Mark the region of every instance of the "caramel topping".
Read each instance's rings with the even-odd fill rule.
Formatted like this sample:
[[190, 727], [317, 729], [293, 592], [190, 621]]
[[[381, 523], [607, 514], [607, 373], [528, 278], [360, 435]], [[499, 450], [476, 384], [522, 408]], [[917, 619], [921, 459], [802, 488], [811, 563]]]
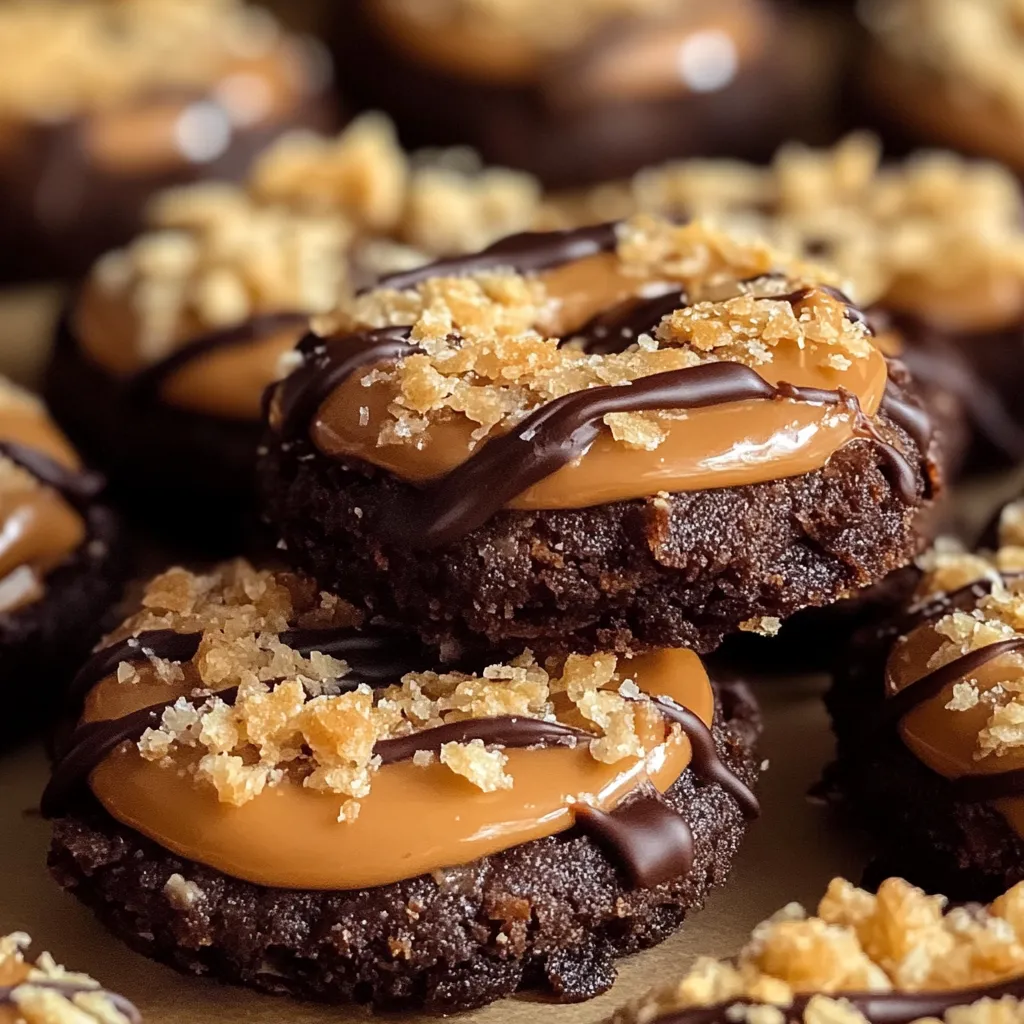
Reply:
[[106, 991], [88, 975], [70, 972], [58, 965], [50, 954], [43, 952], [33, 964], [25, 960], [24, 953], [31, 941], [28, 935], [19, 932], [0, 938], [0, 1022], [6, 1024], [140, 1024], [141, 1019], [135, 1007], [123, 997]]
[[782, 1024], [786, 1021], [814, 1024], [902, 1024], [929, 1019], [959, 1007], [946, 1021], [988, 1024], [1024, 1017], [1024, 957], [1024, 885], [1018, 885], [986, 907], [948, 909], [945, 897], [928, 895], [897, 877], [884, 880], [875, 896], [838, 877], [832, 881], [814, 916], [792, 903], [754, 929], [751, 938], [731, 962], [702, 957], [680, 981], [652, 992], [614, 1015], [613, 1024], [709, 1024], [728, 1021], [749, 1024]]
[[[338, 332], [406, 323], [415, 350], [398, 363], [351, 373], [323, 402], [310, 428], [314, 444], [328, 455], [366, 460], [414, 482], [438, 478], [465, 463], [480, 446], [523, 426], [575, 393], [591, 396], [679, 371], [726, 364], [756, 369], [760, 385], [783, 384], [795, 400], [764, 401], [771, 392], [736, 389], [734, 399], [667, 401], [662, 412], [654, 401], [603, 416], [604, 429], [574, 460], [524, 487], [509, 503], [515, 508], [568, 508], [673, 491], [739, 484], [803, 473], [820, 468], [834, 451], [864, 431], [862, 416], [876, 413], [886, 388], [887, 366], [864, 326], [829, 285], [814, 285], [811, 271], [794, 263], [777, 278], [770, 275], [782, 259], [764, 246], [742, 244], [697, 222], [680, 228], [646, 217], [619, 227], [616, 250], [581, 256], [530, 277], [499, 268], [504, 251], [468, 259], [469, 277], [410, 275], [344, 304], [328, 325]], [[508, 253], [508, 263], [543, 264], [544, 246], [587, 241], [583, 232], [557, 242], [523, 235], [523, 254]], [[602, 335], [586, 325], [597, 315], [624, 302], [631, 311], [626, 319], [605, 318]], [[659, 315], [638, 331], [632, 323], [648, 295], [678, 298], [651, 300]], [[860, 403], [841, 408], [815, 394], [852, 395]], [[282, 402], [272, 403], [271, 424], [281, 427]], [[604, 336], [613, 328], [626, 335], [617, 347]], [[582, 346], [572, 343], [577, 332], [587, 338]]]
[[[481, 746], [458, 747], [440, 756], [385, 765], [376, 772], [368, 795], [357, 800], [305, 787], [288, 775], [238, 806], [218, 801], [215, 792], [198, 787], [171, 762], [145, 761], [134, 747], [121, 748], [92, 773], [90, 785], [110, 814], [175, 852], [257, 884], [299, 888], [344, 889], [384, 884], [471, 860], [572, 827], [574, 801], [609, 810], [647, 781], [665, 791], [690, 762], [690, 746], [685, 737], [653, 722], [643, 734], [641, 751], [608, 764], [594, 758], [587, 747], [492, 751]], [[641, 691], [664, 694], [695, 709], [709, 723], [713, 708], [710, 686], [695, 654], [682, 650], [639, 658], [628, 670]], [[246, 781], [231, 782], [211, 766], [208, 777], [231, 793], [247, 791]], [[102, 712], [102, 687], [90, 701], [90, 715]], [[418, 823], [414, 833], [404, 826], [412, 814]], [[486, 781], [493, 775], [500, 780], [492, 789]], [[501, 761], [496, 775], [490, 761]]]
[[904, 742], [923, 763], [945, 777], [958, 780], [958, 791], [968, 798], [991, 799], [1017, 830], [1024, 828], [1024, 801], [1020, 797], [1015, 775], [1024, 765], [1024, 715], [1020, 699], [1024, 689], [1024, 581], [1024, 516], [1020, 502], [1005, 508], [1000, 523], [1000, 548], [995, 552], [971, 555], [942, 544], [923, 561], [926, 572], [918, 594], [925, 598], [939, 590], [953, 596], [932, 603], [933, 610], [893, 646], [887, 669], [887, 693]]
[[640, 209], [669, 216], [708, 217], [743, 236], [767, 237], [783, 250], [807, 255], [837, 268], [850, 285], [851, 296], [861, 305], [880, 304], [891, 310], [910, 313], [942, 330], [987, 330], [1018, 321], [1024, 313], [1024, 232], [1021, 228], [1022, 198], [1018, 182], [1004, 167], [967, 160], [948, 153], [920, 153], [899, 164], [881, 165], [881, 146], [871, 135], [855, 134], [828, 150], [813, 150], [797, 144], [783, 146], [768, 169], [729, 161], [690, 160], [640, 172], [632, 181], [619, 186], [604, 186], [569, 200], [552, 200], [546, 215], [555, 225], [626, 216]]
[[[0, 455], [0, 554], [0, 611], [13, 611], [38, 599], [43, 593], [43, 577], [86, 540], [86, 526], [81, 516], [56, 489], [39, 479], [17, 456], [17, 448], [10, 448]], [[79, 469], [78, 458], [67, 441], [50, 420], [39, 402], [10, 383], [0, 381], [0, 444], [19, 446], [53, 461], [57, 466], [73, 472]]]
[[[577, 656], [540, 667], [528, 654], [475, 675], [456, 671], [408, 673], [393, 685], [349, 681], [349, 665], [311, 646], [304, 655], [286, 625], [347, 621], [353, 612], [299, 577], [257, 571], [235, 562], [201, 578], [173, 569], [147, 586], [142, 607], [107, 642], [137, 637], [135, 653], [90, 689], [81, 725], [57, 769], [55, 781], [72, 761], [89, 771], [92, 790], [112, 815], [180, 854], [260, 884], [330, 889], [382, 884], [469, 860], [571, 827], [576, 802], [609, 812], [645, 785], [667, 790], [695, 756], [700, 776], [727, 786], [747, 812], [757, 806], [748, 792], [718, 761], [708, 729], [713, 715], [713, 692], [698, 658], [687, 650], [666, 650], [620, 665], [612, 655]], [[162, 644], [195, 633], [191, 646], [173, 645], [175, 661], [162, 655]], [[82, 759], [105, 729], [114, 741], [96, 748], [96, 764]], [[400, 826], [416, 808], [416, 834]]]
[[[157, 392], [161, 401], [200, 413], [253, 421], [259, 417], [261, 393], [279, 376], [280, 359], [305, 331], [305, 316], [329, 311], [357, 277], [426, 263], [434, 255], [470, 251], [530, 222], [538, 202], [539, 188], [529, 176], [499, 169], [465, 168], [444, 157], [413, 167], [386, 119], [372, 114], [359, 118], [334, 140], [300, 132], [282, 138], [257, 161], [246, 189], [217, 183], [173, 189], [156, 198], [149, 213], [150, 230], [124, 249], [112, 252], [97, 263], [72, 313], [72, 328], [83, 351], [93, 361], [131, 386], [138, 376], [164, 369]], [[294, 312], [294, 326], [276, 333], [264, 330], [266, 318]]]

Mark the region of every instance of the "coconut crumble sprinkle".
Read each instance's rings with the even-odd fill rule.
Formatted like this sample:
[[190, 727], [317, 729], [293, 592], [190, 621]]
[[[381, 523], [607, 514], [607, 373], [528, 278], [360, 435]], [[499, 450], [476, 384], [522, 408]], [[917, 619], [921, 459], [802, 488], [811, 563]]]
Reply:
[[[614, 1015], [613, 1024], [652, 1024], [660, 1018], [718, 1004], [731, 1004], [721, 1020], [759, 1024], [783, 1024], [786, 1020], [814, 1024], [867, 1024], [867, 1018], [841, 993], [861, 993], [905, 995], [989, 986], [1024, 975], [1024, 884], [1019, 884], [988, 906], [949, 909], [943, 896], [930, 896], [899, 878], [885, 879], [875, 896], [838, 877], [831, 882], [813, 917], [797, 904], [790, 904], [756, 928], [747, 944], [731, 962], [700, 957], [687, 975], [674, 985], [659, 989]], [[947, 1024], [1013, 1024], [1024, 1018], [1024, 1005], [1014, 1001], [983, 999], [946, 1014]], [[794, 999], [811, 995], [802, 1012], [793, 1012]]]
[[768, 168], [726, 160], [685, 160], [642, 171], [629, 182], [599, 188], [575, 197], [556, 197], [545, 204], [545, 222], [560, 226], [627, 217], [639, 211], [667, 216], [704, 218], [735, 233], [739, 238], [765, 238], [784, 251], [800, 254], [833, 267], [847, 283], [853, 300], [863, 305], [876, 304], [928, 316], [943, 293], [973, 297], [974, 304], [1005, 303], [1007, 294], [1018, 299], [1011, 316], [1020, 312], [1020, 291], [1024, 276], [1024, 232], [1021, 228], [1024, 201], [1018, 181], [1008, 170], [994, 163], [967, 159], [945, 152], [920, 152], [901, 162], [883, 165], [880, 141], [867, 133], [855, 133], [828, 149], [812, 149], [795, 142], [782, 147]]
[[[174, 568], [148, 584], [139, 610], [107, 643], [156, 628], [203, 633], [197, 652], [190, 661], [175, 665], [155, 657], [113, 677], [118, 685], [133, 686], [142, 678], [174, 685], [181, 696], [163, 711], [159, 724], [145, 732], [136, 746], [144, 760], [189, 773], [200, 787], [211, 787], [222, 802], [239, 807], [287, 779], [312, 790], [342, 797], [340, 822], [355, 820], [382, 762], [376, 744], [457, 722], [508, 715], [554, 722], [569, 713], [593, 732], [588, 751], [596, 761], [609, 764], [644, 754], [639, 736], [661, 717], [628, 680], [619, 685], [614, 655], [575, 656], [541, 665], [528, 652], [506, 663], [491, 665], [478, 673], [415, 671], [383, 688], [346, 684], [347, 664], [315, 651], [306, 657], [286, 646], [277, 634], [288, 627], [319, 628], [350, 625], [359, 619], [351, 607], [318, 591], [310, 581], [292, 574], [261, 571], [236, 561], [202, 577]], [[443, 743], [438, 754], [412, 759], [419, 768], [440, 763], [482, 791], [491, 792], [513, 786], [504, 752], [474, 741]], [[226, 701], [216, 693], [237, 686], [237, 695]]]
[[[411, 341], [423, 351], [362, 377], [363, 386], [381, 385], [389, 389], [388, 415], [380, 426], [378, 444], [415, 444], [432, 421], [462, 415], [473, 424], [472, 441], [479, 441], [497, 427], [509, 428], [538, 407], [560, 397], [595, 386], [624, 384], [658, 373], [729, 359], [756, 368], [771, 362], [779, 349], [805, 350], [823, 366], [840, 371], [874, 351], [867, 328], [847, 316], [848, 308], [834, 290], [835, 276], [783, 256], [762, 242], [744, 243], [700, 221], [681, 226], [643, 214], [620, 225], [615, 261], [622, 277], [684, 289], [692, 304], [662, 319], [641, 341], [620, 353], [590, 354], [556, 336], [566, 328], [559, 321], [563, 301], [544, 276], [497, 270], [463, 276], [430, 278], [405, 291], [379, 287], [354, 298], [315, 325], [322, 334], [409, 324]], [[655, 449], [665, 437], [658, 417], [639, 414], [613, 414], [606, 419], [615, 439], [638, 448]]]
[[31, 943], [29, 935], [18, 932], [0, 938], [0, 988], [10, 986], [8, 1001], [13, 1011], [12, 1024], [130, 1024], [131, 1018], [123, 1010], [129, 1007], [124, 1003], [119, 1004], [88, 975], [66, 971], [47, 953], [42, 953], [34, 963], [25, 959], [25, 953]]
[[333, 139], [300, 130], [280, 138], [256, 162], [246, 186], [206, 183], [171, 189], [155, 197], [147, 212], [148, 230], [128, 246], [105, 255], [93, 269], [92, 282], [104, 295], [128, 302], [137, 321], [136, 357], [141, 365], [152, 364], [191, 342], [197, 331], [225, 328], [267, 312], [325, 313], [358, 284], [357, 278], [421, 265], [434, 257], [472, 251], [530, 224], [539, 203], [539, 185], [529, 176], [515, 171], [454, 163], [444, 155], [418, 164], [401, 149], [391, 123], [381, 115], [367, 113]]

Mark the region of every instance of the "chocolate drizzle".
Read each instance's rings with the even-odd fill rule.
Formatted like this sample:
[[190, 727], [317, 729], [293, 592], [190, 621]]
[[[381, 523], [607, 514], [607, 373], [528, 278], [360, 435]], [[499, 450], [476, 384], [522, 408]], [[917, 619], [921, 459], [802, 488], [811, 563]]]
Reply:
[[296, 330], [296, 340], [309, 319], [308, 315], [297, 312], [275, 312], [254, 316], [239, 324], [223, 329], [202, 334], [194, 338], [164, 358], [148, 366], [131, 377], [128, 382], [128, 390], [134, 400], [142, 402], [154, 399], [163, 383], [172, 375], [189, 364], [216, 351], [250, 344], [283, 329], [294, 326]]
[[673, 288], [666, 293], [647, 299], [637, 297], [616, 305], [611, 309], [596, 316], [568, 339], [568, 343], [579, 344], [586, 353], [604, 355], [622, 352], [637, 342], [639, 336], [650, 331], [665, 317], [689, 304], [686, 293], [677, 288]]
[[[919, 501], [918, 473], [902, 452], [883, 437], [849, 392], [770, 384], [751, 368], [739, 363], [721, 362], [661, 373], [615, 387], [597, 387], [563, 396], [537, 409], [506, 434], [491, 439], [454, 470], [404, 494], [385, 514], [378, 529], [392, 543], [428, 549], [452, 543], [482, 524], [520, 493], [581, 457], [603, 430], [603, 417], [610, 413], [691, 409], [749, 400], [785, 400], [843, 406], [853, 414], [855, 435], [876, 443], [887, 464], [894, 486], [907, 504]], [[389, 327], [326, 339], [308, 336], [299, 347], [305, 363], [283, 382], [268, 391], [270, 424], [286, 442], [303, 434], [328, 396], [352, 373], [365, 366], [401, 359], [420, 350], [409, 342], [410, 328]], [[435, 276], [467, 274], [505, 266], [522, 273], [539, 271], [616, 248], [616, 224], [604, 224], [590, 229], [514, 235], [475, 255], [445, 260], [382, 279], [378, 287], [408, 288]], [[648, 299], [631, 299], [596, 317], [565, 341], [580, 343], [587, 352], [608, 353], [624, 350], [668, 314], [688, 303], [686, 294], [675, 288]], [[890, 381], [883, 403], [884, 410], [925, 450], [932, 431], [927, 415]], [[867, 325], [866, 319], [839, 290], [820, 286], [847, 306], [847, 319]], [[798, 303], [815, 289], [807, 288], [777, 298]]]
[[538, 272], [615, 249], [618, 241], [615, 221], [586, 228], [545, 232], [526, 232], [506, 237], [476, 254], [439, 260], [425, 266], [383, 277], [374, 287], [401, 290], [409, 289], [430, 278], [463, 276], [504, 268], [523, 274]]
[[[651, 886], [690, 870], [694, 841], [687, 821], [651, 791], [607, 813], [577, 805], [577, 824], [614, 855], [634, 885]], [[444, 743], [482, 740], [485, 744], [511, 749], [577, 745], [593, 738], [594, 733], [555, 722], [521, 716], [499, 716], [453, 722], [409, 735], [378, 741], [374, 751], [384, 765], [410, 759], [418, 750], [438, 752]], [[122, 743], [138, 741], [147, 728], [158, 726], [165, 710], [182, 698], [176, 697], [115, 719], [79, 724], [64, 744], [40, 803], [44, 816], [55, 817], [65, 813], [82, 791], [92, 771]], [[280, 633], [281, 642], [305, 654], [315, 650], [344, 657], [353, 668], [342, 680], [343, 686], [361, 683], [382, 687], [422, 663], [425, 653], [414, 641], [387, 631], [360, 634], [350, 630], [293, 630]], [[80, 704], [90, 689], [116, 670], [121, 661], [139, 661], [154, 657], [186, 662], [197, 653], [202, 634], [157, 630], [118, 642], [96, 653], [77, 675], [72, 687], [73, 699]], [[710, 728], [693, 712], [666, 697], [655, 697], [650, 702], [666, 720], [679, 725], [691, 744], [691, 771], [703, 782], [717, 784], [736, 801], [746, 818], [760, 813], [756, 795], [720, 760]], [[237, 697], [237, 687], [213, 693], [202, 692], [186, 700], [195, 707], [214, 696], [229, 703]]]
[[[355, 686], [361, 683], [391, 682], [424, 663], [425, 649], [406, 634], [383, 628], [341, 629], [296, 629], [283, 631], [279, 637], [281, 642], [304, 656], [317, 652], [345, 660], [349, 667], [345, 682]], [[172, 630], [152, 630], [126, 638], [93, 654], [77, 673], [68, 689], [69, 706], [77, 709], [89, 691], [104, 678], [113, 673], [121, 662], [137, 663], [156, 658], [177, 662], [189, 661], [196, 653], [202, 638], [202, 632], [182, 633]]]
[[[1018, 636], [987, 645], [967, 653], [910, 683], [894, 694], [887, 696], [871, 726], [872, 731], [895, 728], [910, 711], [942, 693], [944, 688], [972, 675], [985, 665], [1005, 655], [1024, 652], [1024, 637]], [[987, 773], [969, 774], [948, 780], [954, 798], [971, 802], [986, 801], [1004, 797], [1024, 795], [1024, 768]], [[913, 629], [957, 609], [966, 610], [992, 590], [992, 580], [981, 580], [923, 603], [901, 620], [899, 633], [887, 631], [884, 635], [905, 635]]]
[[378, 363], [402, 359], [421, 350], [409, 343], [410, 327], [387, 327], [333, 338], [323, 338], [308, 334], [297, 347], [304, 358], [303, 364], [281, 383], [268, 389], [270, 424], [283, 438], [297, 437], [305, 432], [320, 406], [337, 386], [359, 369]]
[[575, 804], [574, 813], [577, 826], [613, 859], [622, 865], [632, 887], [650, 888], [678, 877], [686, 876], [691, 870], [694, 856], [694, 839], [692, 829], [683, 817], [650, 791], [628, 800], [609, 813], [583, 803]]
[[127, 998], [96, 986], [91, 986], [69, 981], [44, 978], [40, 979], [27, 979], [16, 985], [0, 985], [0, 1006], [14, 1005], [14, 994], [18, 989], [25, 988], [50, 990], [71, 999], [76, 995], [85, 994], [102, 996], [132, 1024], [141, 1024], [142, 1018], [137, 1008]]
[[[878, 992], [847, 992], [825, 993], [828, 998], [850, 1002], [871, 1024], [906, 1024], [922, 1018], [940, 1017], [952, 1007], [965, 1006], [984, 998], [997, 999], [1003, 996], [1024, 997], [1024, 978], [1016, 978], [1006, 982], [966, 989], [950, 989], [935, 991], [892, 993]], [[653, 1018], [652, 1024], [724, 1024], [735, 1018], [729, 1012], [733, 1007], [758, 1005], [748, 998], [705, 1006], [698, 1006], [669, 1012]], [[804, 1012], [815, 993], [799, 993], [794, 995], [791, 1005], [780, 1008], [788, 1021], [802, 1021]]]
[[74, 507], [79, 510], [86, 506], [99, 495], [105, 486], [105, 480], [101, 475], [90, 471], [71, 469], [35, 448], [14, 442], [0, 442], [0, 454], [27, 472], [44, 485], [53, 488]]
[[518, 494], [581, 457], [602, 432], [604, 417], [610, 413], [700, 408], [745, 400], [790, 400], [846, 406], [856, 416], [856, 430], [879, 444], [893, 470], [894, 484], [906, 502], [918, 500], [918, 475], [902, 453], [879, 436], [852, 394], [842, 391], [802, 388], [783, 383], [773, 386], [751, 368], [734, 362], [717, 362], [651, 375], [624, 386], [596, 387], [568, 394], [542, 406], [506, 433], [489, 441], [459, 466], [422, 488], [399, 496], [382, 516], [378, 530], [392, 543], [427, 549], [449, 544], [480, 526]]

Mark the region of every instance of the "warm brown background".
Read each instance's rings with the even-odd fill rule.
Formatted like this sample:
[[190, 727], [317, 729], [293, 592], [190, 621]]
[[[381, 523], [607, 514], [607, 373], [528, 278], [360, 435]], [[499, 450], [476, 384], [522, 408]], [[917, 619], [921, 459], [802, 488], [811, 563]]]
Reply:
[[[660, 947], [622, 963], [618, 984], [603, 998], [575, 1006], [551, 1005], [526, 997], [502, 1002], [463, 1019], [479, 1024], [597, 1024], [619, 1004], [684, 970], [695, 954], [727, 955], [743, 942], [752, 926], [791, 900], [813, 905], [831, 877], [840, 873], [857, 880], [867, 860], [867, 847], [828, 808], [809, 802], [806, 795], [831, 755], [831, 739], [820, 696], [824, 680], [808, 678], [799, 680], [765, 679], [756, 684], [765, 715], [764, 757], [770, 762], [762, 784], [763, 815], [748, 834], [730, 884], [713, 896], [704, 912], [694, 915], [679, 933]], [[135, 955], [108, 936], [85, 909], [50, 882], [45, 865], [49, 828], [35, 810], [46, 776], [46, 760], [40, 748], [32, 746], [0, 758], [0, 935], [23, 929], [70, 968], [87, 971], [135, 1001], [149, 1024], [273, 1024], [286, 1020], [295, 1024], [341, 1024], [367, 1018], [363, 1009], [326, 1007], [273, 998], [199, 979], [187, 978]], [[38, 381], [61, 292], [54, 288], [42, 287], [0, 294], [0, 370], [28, 384]], [[1018, 493], [1019, 482], [1003, 479], [973, 490], [960, 518], [982, 522], [1002, 494]], [[406, 1014], [399, 1019], [413, 1022], [425, 1019]]]

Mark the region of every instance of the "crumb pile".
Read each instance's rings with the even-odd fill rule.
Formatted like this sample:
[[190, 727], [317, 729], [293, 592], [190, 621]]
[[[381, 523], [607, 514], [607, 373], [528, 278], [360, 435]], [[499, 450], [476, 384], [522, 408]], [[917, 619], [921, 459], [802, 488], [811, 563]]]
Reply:
[[125, 248], [108, 254], [96, 265], [92, 279], [102, 293], [128, 302], [138, 320], [138, 357], [143, 366], [157, 361], [191, 341], [196, 332], [232, 326], [263, 312], [323, 313], [333, 307], [340, 295], [352, 289], [351, 268], [356, 263], [368, 274], [417, 266], [437, 255], [472, 251], [530, 224], [539, 201], [539, 188], [530, 176], [512, 171], [478, 168], [454, 155], [419, 164], [403, 152], [387, 118], [370, 113], [357, 120], [335, 139], [300, 131], [283, 137], [257, 161], [245, 188], [214, 182], [169, 190], [152, 201], [148, 217], [150, 230]]
[[[646, 1024], [677, 1014], [683, 1022], [687, 1010], [723, 1005], [722, 1019], [739, 1024], [780, 1024], [795, 1019], [811, 1024], [866, 1024], [867, 1018], [842, 994], [908, 995], [984, 987], [1024, 976], [1024, 883], [1014, 887], [987, 907], [947, 907], [944, 896], [929, 896], [901, 879], [890, 877], [873, 895], [840, 878], [833, 880], [813, 917], [797, 904], [791, 904], [753, 930], [751, 939], [732, 962], [701, 958], [680, 982], [652, 993], [614, 1017], [615, 1024]], [[1013, 999], [982, 999], [947, 1014], [947, 1024], [1011, 1024], [1024, 1018], [1024, 1005]], [[793, 1012], [797, 997], [809, 995], [806, 1005]]]
[[31, 943], [29, 935], [18, 932], [0, 938], [0, 1017], [6, 1020], [3, 1007], [6, 1001], [16, 1013], [11, 1024], [127, 1024], [138, 1019], [134, 1012], [128, 1013], [128, 1004], [104, 991], [98, 982], [85, 974], [69, 972], [57, 963], [49, 953], [42, 953], [34, 963], [26, 962], [24, 953]]
[[629, 184], [602, 187], [570, 202], [551, 201], [544, 215], [553, 223], [613, 219], [638, 210], [676, 216], [705, 217], [744, 237], [765, 237], [784, 250], [829, 262], [849, 283], [853, 299], [863, 305], [878, 303], [925, 314], [934, 296], [947, 292], [997, 304], [1019, 295], [1024, 283], [1024, 202], [1018, 180], [1000, 165], [968, 160], [950, 153], [923, 152], [897, 164], [882, 166], [879, 140], [864, 133], [850, 135], [831, 149], [815, 150], [796, 143], [782, 147], [769, 168], [722, 160], [688, 160], [641, 172]]
[[282, 41], [281, 29], [267, 11], [245, 5], [241, 0], [121, 0], [115, 4], [102, 0], [14, 0], [0, 7], [0, 61], [5, 70], [0, 86], [0, 117], [56, 122], [87, 112], [129, 103], [147, 92], [206, 89], [234, 65], [267, 57]]
[[[831, 290], [832, 276], [784, 256], [761, 242], [742, 243], [700, 221], [680, 226], [642, 214], [620, 225], [617, 256], [620, 272], [640, 283], [679, 284], [692, 303], [669, 315], [623, 353], [591, 354], [554, 336], [560, 304], [541, 277], [498, 271], [451, 278], [431, 278], [406, 291], [380, 288], [358, 296], [314, 326], [323, 334], [409, 323], [412, 341], [424, 351], [393, 365], [375, 369], [361, 379], [364, 385], [385, 384], [393, 395], [379, 433], [379, 444], [415, 444], [431, 423], [460, 414], [473, 423], [472, 441], [479, 442], [495, 428], [509, 428], [545, 402], [595, 386], [624, 384], [653, 374], [720, 361], [740, 362], [755, 369], [771, 362], [778, 348], [807, 349], [821, 365], [842, 371], [874, 351], [867, 327], [847, 316], [848, 306]], [[637, 448], [656, 449], [667, 435], [660, 420], [679, 414], [614, 413], [604, 419], [616, 440]]]
[[[116, 685], [131, 686], [143, 677], [176, 686], [183, 695], [164, 711], [160, 724], [143, 734], [137, 746], [144, 759], [191, 772], [199, 786], [212, 786], [221, 801], [239, 807], [287, 777], [312, 790], [343, 796], [340, 820], [354, 820], [382, 762], [375, 744], [454, 722], [509, 715], [555, 722], [568, 713], [594, 734], [588, 749], [594, 760], [609, 764], [644, 753], [640, 735], [662, 719], [630, 679], [617, 679], [613, 655], [573, 656], [541, 667], [528, 652], [503, 664], [491, 665], [478, 674], [427, 671], [409, 673], [393, 685], [379, 689], [345, 684], [346, 662], [315, 652], [306, 657], [287, 646], [277, 635], [287, 628], [332, 628], [358, 622], [357, 612], [334, 596], [318, 592], [307, 578], [258, 570], [238, 561], [203, 577], [175, 568], [151, 581], [142, 599], [142, 608], [108, 639], [114, 641], [156, 629], [204, 633], [195, 656], [183, 665], [154, 657], [141, 666], [123, 661], [116, 671]], [[508, 755], [477, 740], [443, 744], [439, 761], [486, 793], [513, 787], [513, 778], [504, 771]], [[413, 763], [424, 767], [435, 762], [432, 752], [417, 752]], [[213, 694], [237, 686], [237, 695], [228, 702]]]

